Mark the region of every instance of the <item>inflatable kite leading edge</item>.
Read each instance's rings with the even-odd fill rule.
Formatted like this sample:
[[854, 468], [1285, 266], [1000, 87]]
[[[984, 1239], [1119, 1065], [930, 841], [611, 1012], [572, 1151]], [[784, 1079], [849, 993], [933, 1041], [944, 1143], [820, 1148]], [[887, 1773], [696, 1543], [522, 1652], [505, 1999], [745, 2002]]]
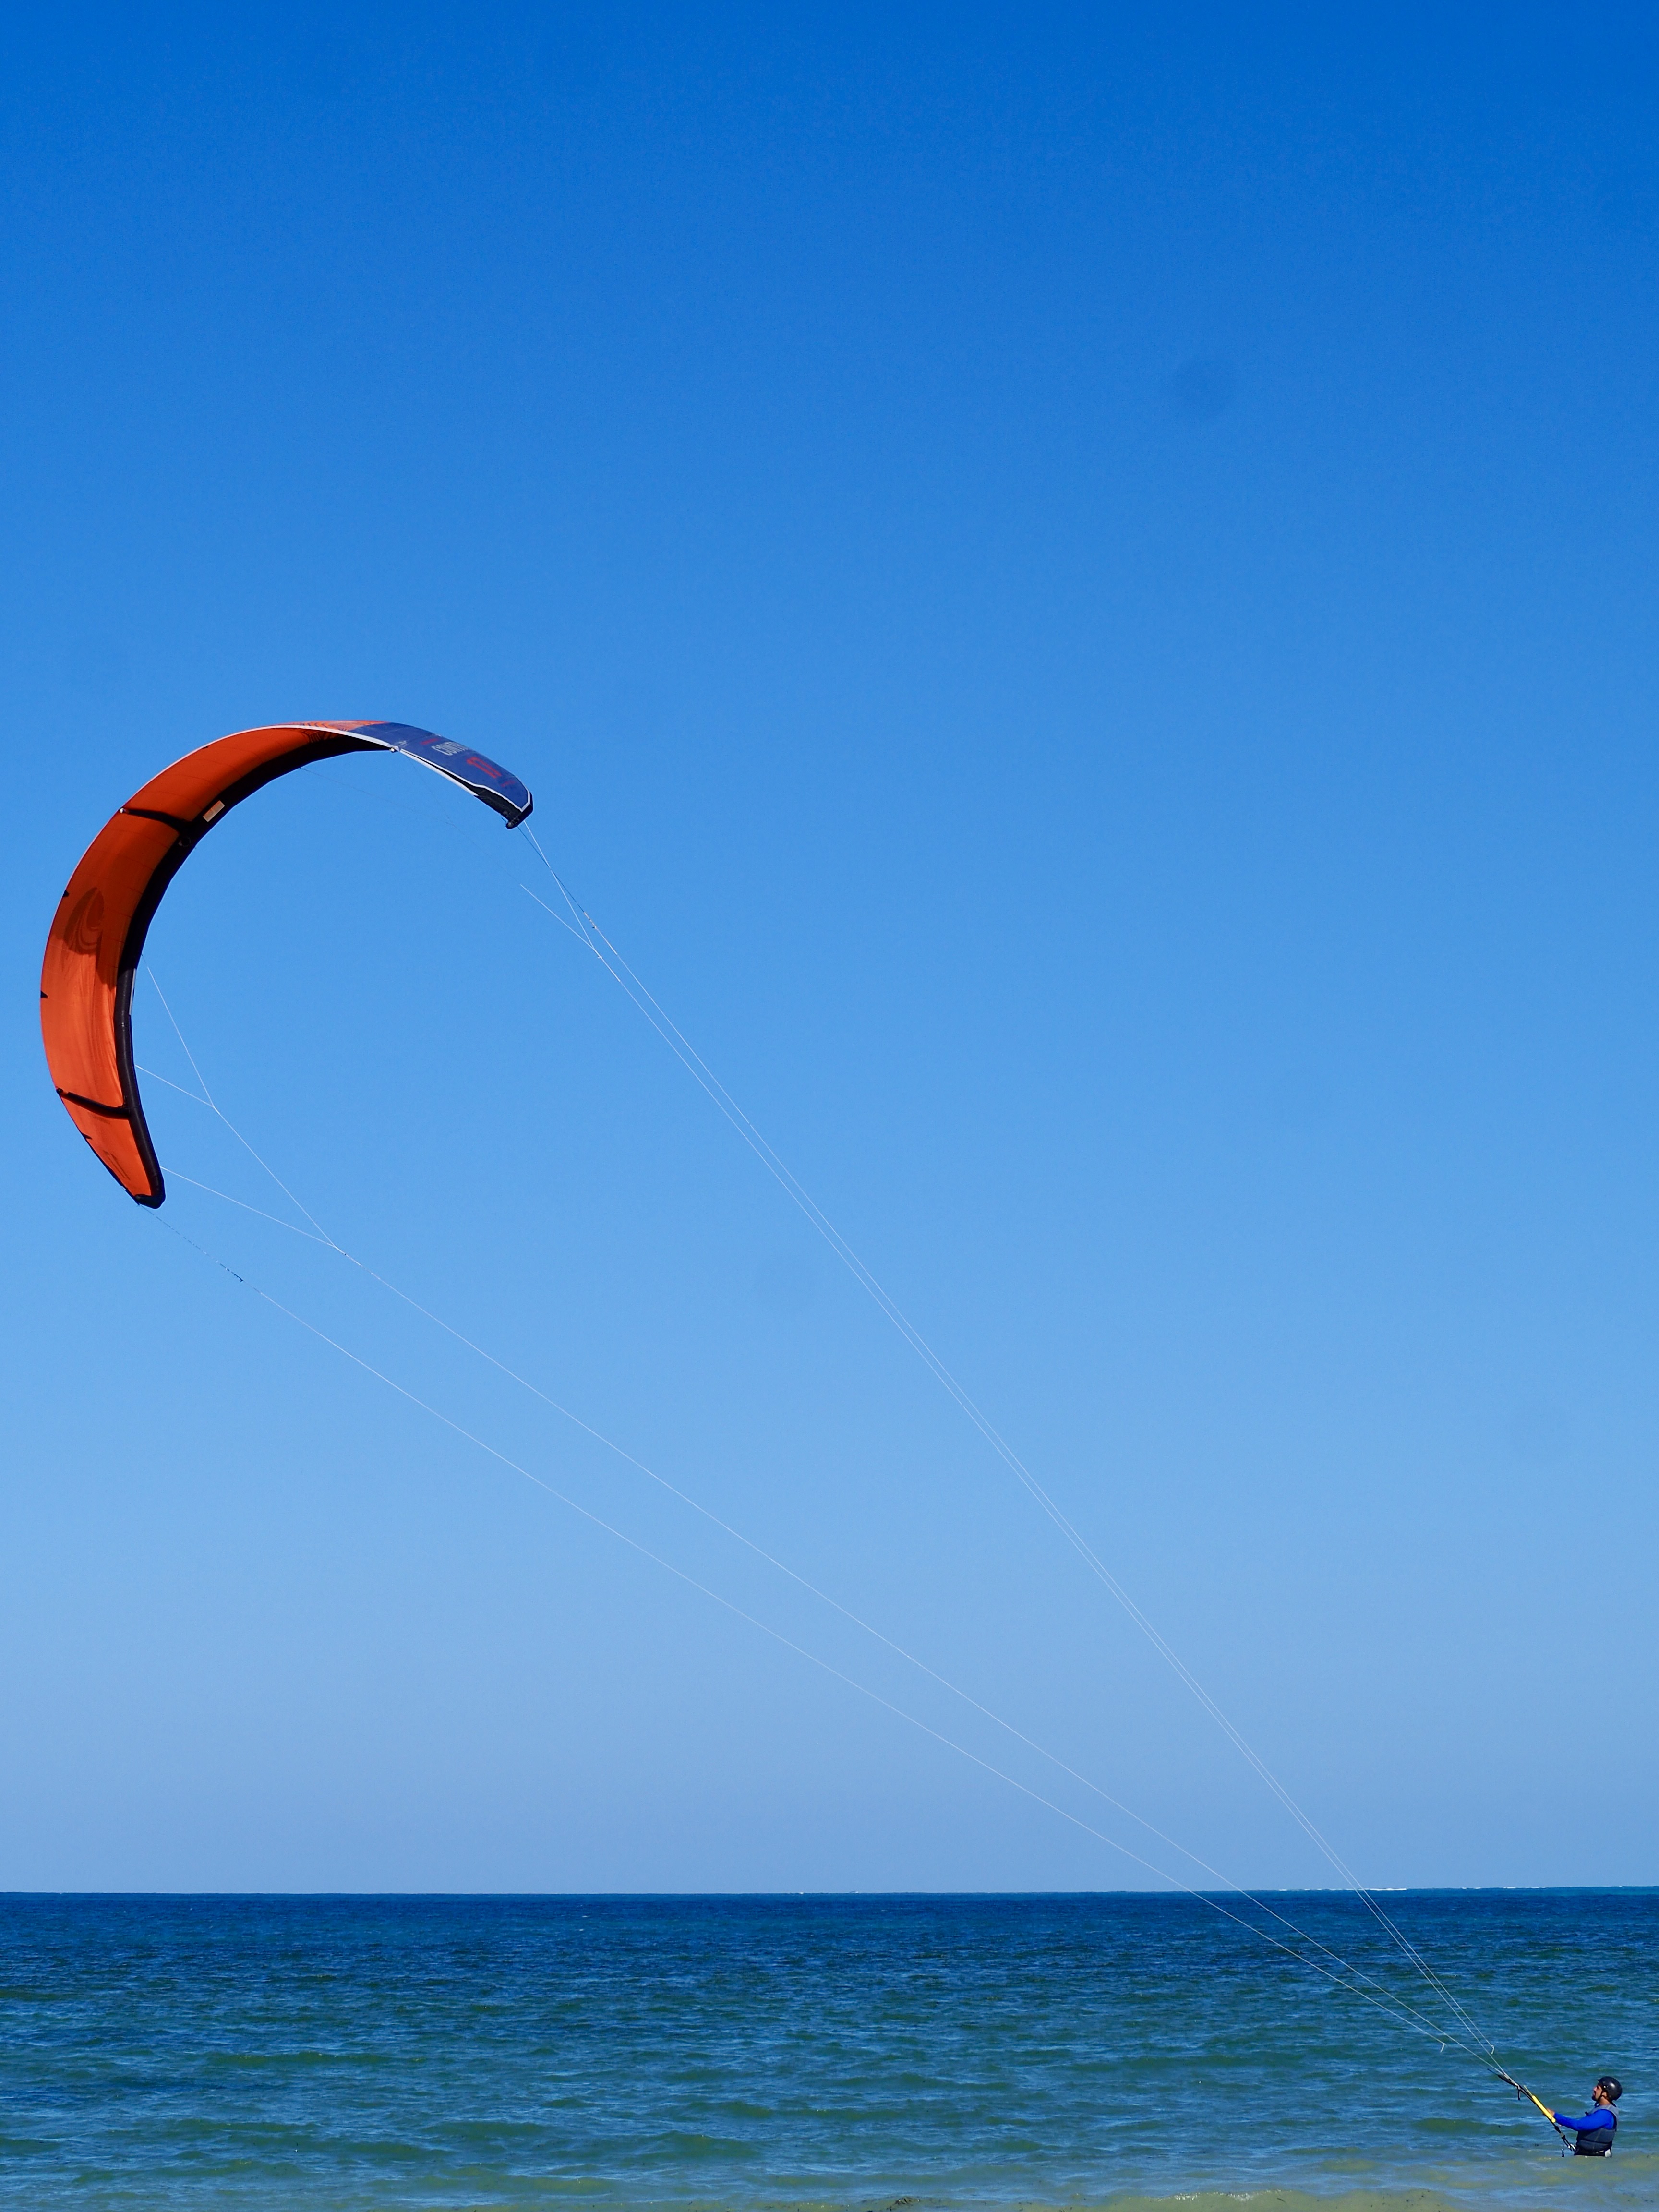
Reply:
[[46, 945], [40, 985], [42, 1032], [52, 1080], [70, 1116], [102, 1163], [138, 1203], [161, 1206], [166, 1190], [137, 1091], [131, 1033], [131, 992], [148, 928], [173, 878], [204, 836], [231, 809], [270, 781], [315, 761], [358, 750], [402, 751], [464, 786], [515, 828], [532, 813], [532, 795], [516, 777], [478, 753], [434, 733], [398, 723], [318, 721], [260, 727], [228, 736], [184, 756], [147, 783], [111, 819], [84, 854], [59, 904]]

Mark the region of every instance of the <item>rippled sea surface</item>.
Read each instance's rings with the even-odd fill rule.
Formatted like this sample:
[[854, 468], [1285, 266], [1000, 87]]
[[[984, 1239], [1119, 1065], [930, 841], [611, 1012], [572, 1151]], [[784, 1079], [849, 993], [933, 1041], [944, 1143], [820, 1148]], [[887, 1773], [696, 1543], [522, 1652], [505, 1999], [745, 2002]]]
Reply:
[[[1086, 2204], [1224, 2192], [1283, 2203], [1659, 2206], [1659, 1892], [1395, 1893], [1384, 1902], [1522, 2076], [1564, 2107], [1608, 2068], [1626, 2081], [1619, 2149], [1610, 2161], [1564, 2160], [1546, 2124], [1455, 2051], [1402, 2028], [1192, 1899], [1133, 1896], [483, 1899], [11, 1897], [0, 1899], [0, 2203], [34, 2207], [414, 2207]], [[1285, 1916], [1404, 1997], [1414, 1990], [1356, 1901], [1322, 1894], [1270, 1899]]]

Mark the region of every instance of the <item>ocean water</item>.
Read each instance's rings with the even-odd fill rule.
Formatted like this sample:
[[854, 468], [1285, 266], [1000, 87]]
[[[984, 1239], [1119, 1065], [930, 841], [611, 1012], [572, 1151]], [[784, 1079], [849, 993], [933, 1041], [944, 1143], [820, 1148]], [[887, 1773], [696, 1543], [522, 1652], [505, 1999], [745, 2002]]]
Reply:
[[[1395, 1893], [1385, 1902], [1522, 2077], [1566, 2109], [1608, 2068], [1626, 2081], [1619, 2149], [1608, 2161], [1564, 2160], [1546, 2124], [1458, 2053], [1402, 2028], [1188, 1898], [1114, 1895], [711, 1898], [11, 1897], [0, 1899], [0, 2204], [160, 2208], [690, 2207], [1073, 2205], [1249, 2197], [1263, 2206], [1659, 2206], [1659, 1892]], [[1404, 1996], [1413, 1985], [1357, 1901], [1324, 1893], [1270, 1900], [1299, 1926]]]

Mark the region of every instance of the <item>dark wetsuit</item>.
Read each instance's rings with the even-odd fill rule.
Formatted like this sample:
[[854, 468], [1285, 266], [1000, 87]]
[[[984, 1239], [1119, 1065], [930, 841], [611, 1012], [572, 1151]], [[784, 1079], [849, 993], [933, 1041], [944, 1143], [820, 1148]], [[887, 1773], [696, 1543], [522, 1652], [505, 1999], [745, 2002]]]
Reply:
[[1606, 2156], [1612, 2151], [1617, 2124], [1617, 2112], [1610, 2106], [1597, 2106], [1580, 2118], [1557, 2113], [1553, 2115], [1556, 2124], [1565, 2130], [1577, 2131], [1574, 2155]]

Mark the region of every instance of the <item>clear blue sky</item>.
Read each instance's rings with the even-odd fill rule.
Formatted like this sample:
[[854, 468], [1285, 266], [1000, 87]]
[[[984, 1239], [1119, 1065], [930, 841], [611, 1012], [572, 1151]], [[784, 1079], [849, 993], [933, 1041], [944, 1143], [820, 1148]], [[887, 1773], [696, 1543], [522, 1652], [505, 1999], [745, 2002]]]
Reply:
[[[1641, 10], [520, 11], [19, 11], [3, 36], [3, 642], [13, 830], [3, 879], [5, 1265], [0, 1887], [673, 1888], [1122, 1886], [1137, 1870], [696, 1595], [397, 1398], [167, 1232], [172, 1225], [597, 1513], [987, 1758], [995, 1735], [325, 1252], [179, 1184], [159, 1218], [135, 1209], [84, 1152], [46, 1081], [34, 1016], [40, 945], [69, 869], [107, 814], [163, 762], [228, 730], [288, 716], [397, 717], [469, 739], [524, 775], [552, 860], [852, 1242], [1331, 1838], [1376, 1883], [1655, 1881], [1653, 1614], [1659, 1390], [1659, 762], [1654, 720], [1659, 199], [1653, 19]], [[362, 758], [290, 779], [233, 816], [179, 878], [150, 941], [155, 969], [216, 1098], [308, 1207], [368, 1263], [1231, 1875], [1285, 1885], [1328, 1878], [1310, 1850], [601, 971], [524, 894], [536, 857], [481, 809], [409, 763]], [[202, 1108], [149, 1086], [167, 1164], [281, 1213], [283, 1200]], [[191, 1079], [148, 985], [139, 1056]]]

